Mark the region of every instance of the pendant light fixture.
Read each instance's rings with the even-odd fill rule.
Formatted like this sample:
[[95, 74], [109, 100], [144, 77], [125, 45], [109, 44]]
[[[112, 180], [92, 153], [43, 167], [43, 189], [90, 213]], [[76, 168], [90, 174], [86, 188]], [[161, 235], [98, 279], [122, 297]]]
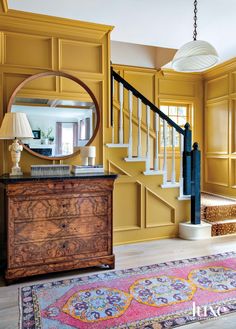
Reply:
[[201, 40], [197, 40], [197, 0], [194, 0], [194, 24], [193, 37], [193, 41], [187, 43], [182, 46], [176, 53], [172, 61], [172, 67], [175, 71], [182, 72], [200, 72], [206, 70], [214, 65], [219, 62], [219, 57], [214, 47], [210, 43]]

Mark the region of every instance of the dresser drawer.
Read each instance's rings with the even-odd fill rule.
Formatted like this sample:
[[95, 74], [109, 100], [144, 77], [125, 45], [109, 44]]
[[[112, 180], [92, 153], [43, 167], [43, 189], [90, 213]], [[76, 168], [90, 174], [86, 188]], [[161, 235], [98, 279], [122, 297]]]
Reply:
[[49, 195], [53, 196], [57, 194], [62, 196], [66, 194], [70, 195], [74, 193], [87, 193], [102, 192], [106, 191], [108, 192], [112, 192], [114, 179], [105, 179], [101, 178], [87, 179], [86, 178], [80, 179], [65, 179], [58, 177], [58, 179], [54, 179], [46, 178], [42, 181], [36, 181], [28, 182], [24, 181], [17, 183], [13, 184], [9, 184], [6, 189], [8, 197], [19, 196], [31, 196], [35, 195], [40, 196]]
[[75, 259], [83, 259], [99, 256], [103, 256], [108, 255], [111, 251], [110, 238], [107, 236], [103, 236], [99, 235], [101, 236], [97, 236], [78, 238], [64, 239], [54, 240], [50, 240], [32, 243], [23, 243], [18, 245], [16, 244], [12, 249], [9, 255], [9, 267], [12, 268], [21, 267], [23, 263], [26, 266], [40, 264], [60, 262], [65, 261], [69, 261]]
[[69, 197], [61, 197], [61, 196], [50, 198], [45, 197], [41, 199], [35, 197], [19, 198], [11, 198], [9, 201], [9, 215], [11, 219], [16, 220], [37, 220], [45, 218], [51, 218], [49, 219], [72, 216], [81, 216], [79, 217], [88, 216], [103, 216], [107, 215], [110, 211], [109, 207], [110, 201], [110, 195], [108, 194], [98, 195], [100, 196], [93, 195], [87, 196], [89, 195], [72, 195]]
[[108, 216], [95, 216], [93, 217], [71, 218], [49, 220], [33, 221], [27, 222], [19, 221], [15, 221], [14, 226], [14, 243], [18, 243], [49, 239], [54, 238], [62, 238], [78, 236], [86, 236], [99, 234], [101, 232], [111, 232], [111, 228], [108, 227]]

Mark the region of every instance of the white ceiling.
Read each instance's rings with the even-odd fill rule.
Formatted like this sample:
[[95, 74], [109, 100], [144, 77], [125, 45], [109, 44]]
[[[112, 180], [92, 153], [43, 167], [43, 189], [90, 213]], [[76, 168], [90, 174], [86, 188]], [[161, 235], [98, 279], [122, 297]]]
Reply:
[[[46, 0], [37, 1], [29, 0], [8, 0], [9, 8], [37, 13], [86, 21], [107, 24], [115, 26], [111, 36], [112, 40], [140, 44], [179, 49], [178, 48], [185, 43], [192, 40], [193, 22], [193, 0]], [[198, 0], [198, 39], [205, 40], [211, 43], [217, 49], [222, 62], [236, 56], [236, 39], [235, 35], [236, 29], [236, 0]]]

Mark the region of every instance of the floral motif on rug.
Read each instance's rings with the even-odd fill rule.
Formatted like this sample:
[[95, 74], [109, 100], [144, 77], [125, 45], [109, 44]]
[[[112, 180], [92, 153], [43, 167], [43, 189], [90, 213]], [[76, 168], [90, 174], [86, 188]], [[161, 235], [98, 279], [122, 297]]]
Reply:
[[76, 293], [70, 297], [66, 304], [63, 306], [62, 311], [68, 314], [74, 318], [86, 322], [93, 322], [106, 320], [121, 316], [126, 310], [129, 306], [132, 299], [132, 296], [118, 289], [104, 288], [103, 287], [98, 289], [97, 288], [80, 291]]
[[151, 306], [155, 306], [157, 307], [170, 305], [191, 300], [194, 294], [196, 289], [195, 285], [191, 284], [189, 281], [179, 278], [163, 275], [164, 276], [159, 276], [141, 279], [138, 280], [131, 286], [130, 291], [131, 295], [139, 302]]
[[171, 328], [202, 320], [236, 311], [236, 253], [232, 252], [169, 262], [123, 270], [101, 272], [97, 274], [24, 287], [20, 289], [20, 329], [26, 329], [125, 329], [129, 328], [136, 329], [152, 329]]
[[212, 267], [207, 267], [199, 269], [195, 269], [189, 273], [189, 278], [197, 287], [211, 291], [218, 292], [226, 292], [234, 290], [236, 290], [236, 271], [230, 268], [215, 266], [210, 266]]

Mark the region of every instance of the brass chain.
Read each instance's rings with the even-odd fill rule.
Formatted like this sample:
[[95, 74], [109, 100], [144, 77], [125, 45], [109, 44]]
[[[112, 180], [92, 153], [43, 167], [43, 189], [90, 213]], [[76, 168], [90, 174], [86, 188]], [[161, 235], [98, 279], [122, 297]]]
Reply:
[[194, 25], [193, 36], [193, 40], [196, 41], [197, 37], [197, 0], [194, 0], [194, 22], [193, 27]]

